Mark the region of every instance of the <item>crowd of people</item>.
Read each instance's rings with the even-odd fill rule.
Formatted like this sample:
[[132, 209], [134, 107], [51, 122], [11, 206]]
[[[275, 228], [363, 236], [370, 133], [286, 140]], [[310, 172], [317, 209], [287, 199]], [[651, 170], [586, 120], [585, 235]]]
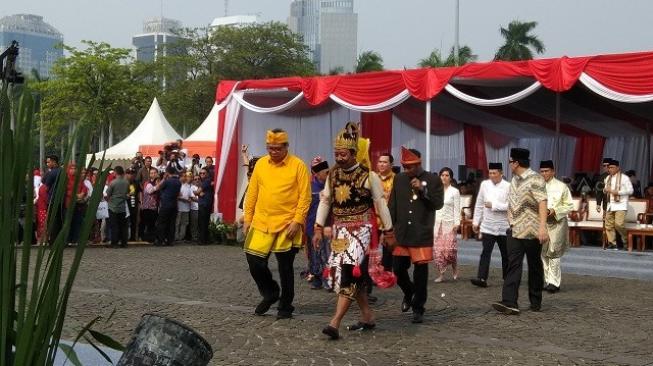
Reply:
[[[158, 246], [169, 245], [179, 241], [190, 241], [202, 244], [209, 244], [209, 224], [213, 206], [215, 169], [212, 157], [205, 157], [203, 166], [198, 155], [193, 155], [191, 160], [186, 158], [186, 152], [180, 139], [175, 142], [164, 145], [154, 166], [153, 159], [138, 152], [127, 169], [117, 165], [109, 172], [96, 213], [96, 219], [90, 239], [94, 243], [108, 243], [112, 247], [126, 247], [129, 241], [143, 241], [152, 243]], [[42, 177], [39, 170], [34, 171], [36, 242], [42, 244], [52, 243], [61, 230], [66, 213], [73, 210], [69, 234], [66, 240], [69, 245], [78, 243], [81, 224], [99, 174], [98, 168], [82, 169], [81, 182], [74, 193], [76, 166], [71, 163], [65, 166], [67, 179], [61, 179], [62, 170], [57, 155], [49, 155], [46, 159], [47, 172]], [[67, 186], [61, 204], [54, 201], [58, 184], [65, 181]], [[51, 230], [45, 230], [50, 214]]]
[[[253, 162], [244, 155], [250, 181], [242, 203], [243, 214], [244, 249], [250, 272], [262, 298], [254, 310], [255, 315], [264, 315], [278, 300], [277, 319], [291, 318], [294, 310], [294, 260], [303, 243], [307, 246], [308, 268], [303, 273], [311, 289], [326, 289], [338, 295], [333, 317], [321, 331], [332, 340], [340, 338], [341, 321], [354, 301], [361, 311], [359, 321], [347, 327], [348, 331], [375, 329], [373, 286], [384, 288], [397, 284], [403, 293], [400, 311], [413, 313], [412, 323], [423, 323], [426, 305], [429, 263], [434, 263], [436, 284], [448, 280], [446, 273], [450, 266], [452, 280], [458, 280], [457, 236], [461, 223], [460, 191], [457, 187], [452, 169], [445, 167], [436, 175], [422, 169], [420, 151], [401, 147], [401, 173], [393, 168], [394, 157], [388, 153], [380, 155], [374, 172], [366, 165], [356, 124], [349, 123], [337, 136], [334, 143], [334, 167], [317, 155], [308, 166], [290, 152], [287, 132], [280, 129], [268, 130], [265, 143], [268, 154]], [[463, 182], [459, 187], [474, 195], [472, 230], [481, 238], [483, 249], [472, 285], [487, 288], [491, 254], [496, 243], [501, 253], [503, 282], [500, 300], [491, 306], [505, 315], [519, 315], [518, 295], [525, 256], [528, 264], [528, 298], [530, 311], [541, 311], [543, 290], [553, 294], [560, 291], [562, 276], [560, 261], [569, 246], [568, 220], [573, 208], [572, 193], [591, 185], [584, 195], [597, 195], [600, 208], [606, 211], [606, 229], [625, 237], [618, 229], [625, 213], [623, 206], [634, 192], [631, 177], [619, 172], [619, 161], [604, 159], [605, 174], [593, 182], [585, 181], [571, 188], [571, 180], [557, 178], [553, 160], [540, 161], [539, 171], [531, 170], [529, 150], [514, 147], [510, 152], [508, 165], [513, 177], [510, 182], [504, 179], [503, 163], [493, 162], [487, 166], [488, 180]], [[272, 252], [278, 261], [279, 282], [275, 281], [267, 263]], [[607, 234], [612, 246], [614, 235]], [[412, 276], [407, 272], [412, 265]]]

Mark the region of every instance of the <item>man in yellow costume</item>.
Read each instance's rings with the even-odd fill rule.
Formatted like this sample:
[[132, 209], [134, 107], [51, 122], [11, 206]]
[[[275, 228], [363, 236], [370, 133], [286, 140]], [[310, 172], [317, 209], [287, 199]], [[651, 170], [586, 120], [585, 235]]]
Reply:
[[545, 288], [543, 289], [550, 293], [554, 293], [560, 290], [561, 276], [561, 269], [560, 264], [562, 256], [569, 247], [569, 232], [567, 216], [573, 208], [573, 203], [571, 194], [567, 185], [555, 178], [555, 171], [553, 161], [548, 160], [540, 162], [540, 173], [546, 182], [547, 200], [547, 228], [549, 236], [549, 241], [543, 242], [541, 255], [543, 263]]
[[[302, 160], [288, 152], [288, 134], [282, 129], [267, 130], [266, 147], [268, 154], [258, 161], [252, 174], [245, 199], [245, 203], [243, 231], [246, 237], [244, 248], [250, 272], [263, 299], [255, 309], [255, 315], [264, 315], [275, 302], [279, 301], [277, 319], [291, 318], [294, 310], [292, 303], [294, 296], [294, 275], [293, 268], [295, 255], [303, 243], [302, 233], [311, 200], [310, 172]], [[281, 287], [273, 278], [268, 266], [269, 253], [274, 253], [277, 259]]]
[[361, 312], [361, 318], [359, 322], [348, 327], [349, 330], [367, 330], [375, 327], [374, 315], [368, 303], [366, 286], [370, 286], [367, 257], [373, 233], [374, 208], [382, 221], [386, 241], [391, 245], [395, 244], [390, 214], [383, 198], [383, 189], [379, 178], [356, 159], [359, 149], [357, 124], [350, 122], [336, 137], [334, 147], [335, 167], [330, 170], [321, 198], [316, 217], [313, 242], [316, 246], [322, 237], [323, 227], [330, 214], [333, 220], [333, 236], [329, 261], [330, 274], [333, 279], [334, 289], [338, 296], [336, 311], [328, 326], [321, 331], [332, 339], [339, 339], [339, 327], [352, 302], [356, 300]]

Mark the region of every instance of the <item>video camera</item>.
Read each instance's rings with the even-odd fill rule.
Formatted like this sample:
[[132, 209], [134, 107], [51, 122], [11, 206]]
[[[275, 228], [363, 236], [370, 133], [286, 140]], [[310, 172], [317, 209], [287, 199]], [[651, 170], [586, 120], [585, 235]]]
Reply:
[[17, 41], [13, 40], [11, 44], [0, 56], [0, 66], [2, 67], [0, 71], [0, 80], [3, 80], [8, 83], [20, 84], [24, 84], [24, 78], [20, 72], [17, 72], [15, 68], [17, 56], [19, 55], [19, 45]]

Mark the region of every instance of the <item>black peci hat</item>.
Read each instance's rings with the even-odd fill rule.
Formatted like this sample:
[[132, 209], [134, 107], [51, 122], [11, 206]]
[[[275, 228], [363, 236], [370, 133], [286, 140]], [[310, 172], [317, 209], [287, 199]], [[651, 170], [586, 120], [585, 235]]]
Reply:
[[498, 162], [491, 162], [490, 164], [489, 162], [488, 169], [491, 170], [502, 170], [502, 163]]
[[540, 162], [540, 169], [554, 169], [554, 164], [552, 160], [544, 160]]
[[522, 148], [512, 148], [510, 151], [510, 157], [514, 160], [529, 160], [530, 155], [530, 151], [526, 149]]

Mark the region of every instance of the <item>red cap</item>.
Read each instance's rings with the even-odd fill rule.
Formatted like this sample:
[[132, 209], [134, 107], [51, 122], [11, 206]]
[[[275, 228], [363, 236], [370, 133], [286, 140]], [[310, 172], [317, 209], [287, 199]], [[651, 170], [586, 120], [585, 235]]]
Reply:
[[416, 164], [421, 163], [421, 158], [417, 155], [405, 147], [401, 145], [401, 163], [404, 164]]

